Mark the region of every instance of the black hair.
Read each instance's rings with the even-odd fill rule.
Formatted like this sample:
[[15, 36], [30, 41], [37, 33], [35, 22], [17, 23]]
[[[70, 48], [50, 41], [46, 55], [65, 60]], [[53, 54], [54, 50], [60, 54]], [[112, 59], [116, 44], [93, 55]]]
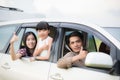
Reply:
[[32, 56], [33, 53], [30, 52], [30, 50], [26, 44], [27, 37], [32, 34], [34, 36], [36, 43], [34, 49], [35, 49], [37, 42], [37, 38], [35, 34], [33, 32], [29, 31], [30, 32], [26, 32], [23, 37], [23, 42], [24, 46], [26, 49], [27, 56]]
[[69, 38], [70, 40], [70, 38], [75, 36], [79, 37], [82, 41], [83, 43], [83, 34], [77, 31], [75, 31], [71, 33], [67, 36], [66, 37], [66, 44], [68, 45], [70, 42]]
[[42, 21], [38, 23], [36, 27], [36, 30], [44, 30], [42, 29], [46, 30], [50, 30], [49, 24], [46, 22], [44, 21]]

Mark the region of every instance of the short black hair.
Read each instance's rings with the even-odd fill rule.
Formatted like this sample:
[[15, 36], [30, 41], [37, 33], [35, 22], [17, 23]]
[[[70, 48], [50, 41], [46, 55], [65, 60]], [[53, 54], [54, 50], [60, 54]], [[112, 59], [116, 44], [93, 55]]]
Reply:
[[36, 27], [36, 30], [44, 30], [42, 29], [46, 30], [49, 30], [50, 28], [48, 23], [44, 21], [42, 21], [38, 23]]
[[67, 36], [66, 35], [66, 40], [67, 46], [70, 42], [69, 38], [70, 40], [70, 38], [75, 36], [79, 37], [82, 41], [83, 43], [83, 34], [77, 31], [75, 31], [71, 33]]

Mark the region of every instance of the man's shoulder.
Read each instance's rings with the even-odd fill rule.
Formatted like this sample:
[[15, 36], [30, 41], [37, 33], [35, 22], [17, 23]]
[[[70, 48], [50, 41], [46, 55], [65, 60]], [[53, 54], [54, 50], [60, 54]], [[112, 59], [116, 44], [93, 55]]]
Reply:
[[76, 53], [72, 52], [68, 52], [68, 53], [65, 54], [68, 55], [74, 56]]

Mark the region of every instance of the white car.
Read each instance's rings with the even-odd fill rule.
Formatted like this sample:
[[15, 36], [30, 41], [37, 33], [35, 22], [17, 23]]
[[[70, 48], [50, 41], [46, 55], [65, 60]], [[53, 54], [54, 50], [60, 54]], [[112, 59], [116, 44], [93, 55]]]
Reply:
[[[0, 22], [0, 80], [120, 80], [120, 27], [100, 27], [96, 25], [85, 23], [78, 21], [61, 20], [43, 19], [39, 20], [38, 19], [34, 20], [24, 20], [5, 22]], [[15, 61], [12, 61], [9, 51], [10, 46], [9, 41], [11, 39], [13, 32], [16, 32], [19, 37], [19, 39], [15, 44], [15, 50], [17, 51], [22, 45], [22, 38], [25, 32], [29, 31], [33, 31], [37, 36], [35, 28], [38, 22], [40, 22], [41, 21], [47, 21], [51, 27], [51, 31], [50, 35], [54, 40], [52, 46], [51, 53], [49, 61], [36, 61], [30, 62], [29, 58], [24, 57]], [[84, 36], [84, 46], [89, 52], [86, 58], [84, 67], [72, 66], [72, 68], [66, 69], [62, 69], [57, 67], [57, 63], [58, 59], [64, 56], [68, 50], [65, 43], [65, 36], [75, 30], [81, 32]]]

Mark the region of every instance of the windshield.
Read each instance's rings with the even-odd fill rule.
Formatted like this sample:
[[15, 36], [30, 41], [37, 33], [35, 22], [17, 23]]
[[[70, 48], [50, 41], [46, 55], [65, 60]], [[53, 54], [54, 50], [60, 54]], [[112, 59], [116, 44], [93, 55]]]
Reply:
[[106, 30], [114, 37], [120, 42], [120, 27], [105, 27], [104, 29]]

